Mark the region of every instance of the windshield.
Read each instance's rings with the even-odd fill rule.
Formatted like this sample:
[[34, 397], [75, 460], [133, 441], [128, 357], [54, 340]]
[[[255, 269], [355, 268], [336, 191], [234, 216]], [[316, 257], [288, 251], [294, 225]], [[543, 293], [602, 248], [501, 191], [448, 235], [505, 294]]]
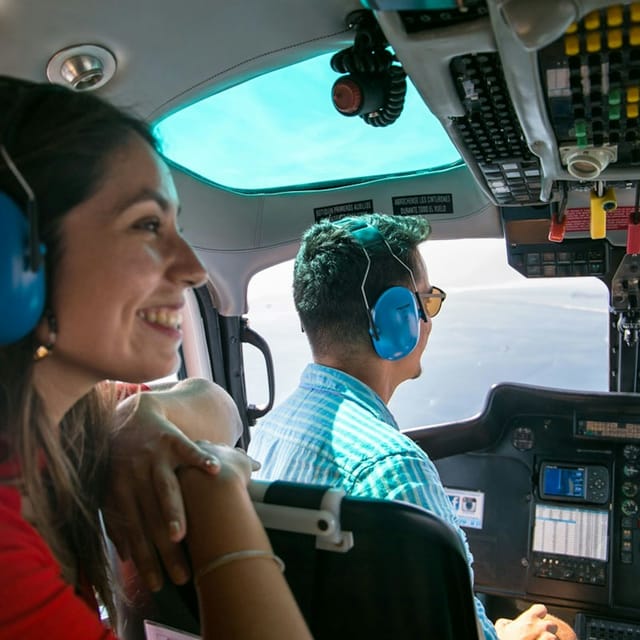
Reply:
[[[468, 418], [482, 409], [489, 387], [498, 382], [514, 382], [578, 390], [606, 391], [608, 387], [608, 297], [605, 285], [595, 278], [526, 279], [506, 264], [504, 240], [427, 241], [420, 250], [428, 267], [430, 282], [447, 291], [447, 298], [434, 323], [428, 345], [422, 358], [423, 373], [420, 378], [402, 383], [391, 398], [390, 407], [402, 429]], [[250, 326], [267, 340], [273, 354], [276, 373], [276, 404], [284, 399], [297, 385], [300, 373], [310, 359], [310, 351], [293, 307], [291, 287], [293, 265], [292, 260], [259, 273], [251, 281], [248, 294]], [[264, 403], [264, 367], [254, 349], [245, 348], [248, 396], [251, 403]]]

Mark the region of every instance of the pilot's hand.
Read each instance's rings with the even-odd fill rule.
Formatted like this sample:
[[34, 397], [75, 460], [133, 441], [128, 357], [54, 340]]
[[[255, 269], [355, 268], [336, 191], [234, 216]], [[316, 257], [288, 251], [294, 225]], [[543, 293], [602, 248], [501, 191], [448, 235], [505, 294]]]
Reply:
[[547, 617], [547, 610], [545, 606], [541, 604], [534, 604], [528, 609], [513, 620], [501, 618], [494, 623], [499, 640], [555, 640], [559, 638], [556, 634], [558, 627], [556, 618]]
[[109, 475], [104, 509], [105, 523], [109, 535], [122, 559], [131, 559], [148, 588], [155, 591], [163, 585], [160, 558], [171, 579], [178, 584], [186, 582], [190, 576], [189, 566], [179, 544], [186, 534], [186, 520], [180, 485], [175, 470], [181, 466], [192, 466], [214, 475], [220, 471], [219, 462], [212, 453], [193, 442], [167, 417], [163, 402], [170, 396], [163, 392], [145, 392], [130, 398], [120, 405], [120, 411], [128, 413], [126, 421], [114, 434], [111, 442]]

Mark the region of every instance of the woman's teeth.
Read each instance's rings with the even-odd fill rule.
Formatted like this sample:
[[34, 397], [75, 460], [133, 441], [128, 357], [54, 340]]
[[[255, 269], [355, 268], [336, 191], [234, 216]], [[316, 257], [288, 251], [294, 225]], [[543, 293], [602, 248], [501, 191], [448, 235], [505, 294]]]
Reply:
[[177, 329], [181, 326], [183, 318], [181, 313], [175, 310], [161, 309], [154, 310], [142, 310], [138, 312], [138, 316], [148, 322], [173, 329]]

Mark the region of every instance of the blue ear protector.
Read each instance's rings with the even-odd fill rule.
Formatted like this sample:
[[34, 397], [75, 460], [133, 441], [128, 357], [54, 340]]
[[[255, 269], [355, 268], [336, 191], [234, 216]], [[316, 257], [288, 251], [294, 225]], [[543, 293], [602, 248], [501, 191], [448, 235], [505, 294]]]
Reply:
[[[375, 351], [382, 359], [395, 360], [403, 358], [413, 351], [418, 344], [420, 333], [420, 319], [426, 320], [426, 316], [418, 300], [417, 287], [412, 270], [394, 253], [386, 240], [376, 228], [362, 221], [349, 220], [344, 226], [350, 233], [355, 242], [361, 247], [367, 260], [367, 266], [361, 285], [361, 290], [369, 321], [369, 331]], [[393, 286], [383, 292], [372, 307], [369, 306], [365, 291], [365, 286], [371, 264], [371, 251], [377, 247], [382, 247], [409, 272], [413, 284], [414, 292], [403, 286]]]
[[43, 312], [45, 296], [45, 282], [43, 260], [44, 248], [39, 244], [37, 229], [36, 200], [32, 190], [12, 160], [4, 146], [0, 144], [0, 159], [9, 169], [27, 195], [27, 209], [26, 216], [10, 197], [0, 191], [0, 299], [3, 311], [0, 315], [0, 346], [10, 344], [22, 338], [35, 328]]

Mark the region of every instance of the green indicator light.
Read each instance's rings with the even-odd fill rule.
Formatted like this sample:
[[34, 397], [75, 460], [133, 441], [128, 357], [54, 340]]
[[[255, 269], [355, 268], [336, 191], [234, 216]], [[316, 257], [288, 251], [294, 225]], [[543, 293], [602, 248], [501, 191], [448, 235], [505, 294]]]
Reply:
[[616, 105], [620, 105], [621, 101], [621, 97], [620, 90], [618, 89], [611, 89], [609, 93], [608, 100], [610, 106]]
[[587, 132], [586, 123], [584, 120], [576, 120], [574, 125], [576, 138], [582, 137], [586, 136]]
[[617, 105], [610, 105], [609, 112], [609, 119], [612, 120], [619, 120], [620, 118], [620, 106], [619, 104]]

